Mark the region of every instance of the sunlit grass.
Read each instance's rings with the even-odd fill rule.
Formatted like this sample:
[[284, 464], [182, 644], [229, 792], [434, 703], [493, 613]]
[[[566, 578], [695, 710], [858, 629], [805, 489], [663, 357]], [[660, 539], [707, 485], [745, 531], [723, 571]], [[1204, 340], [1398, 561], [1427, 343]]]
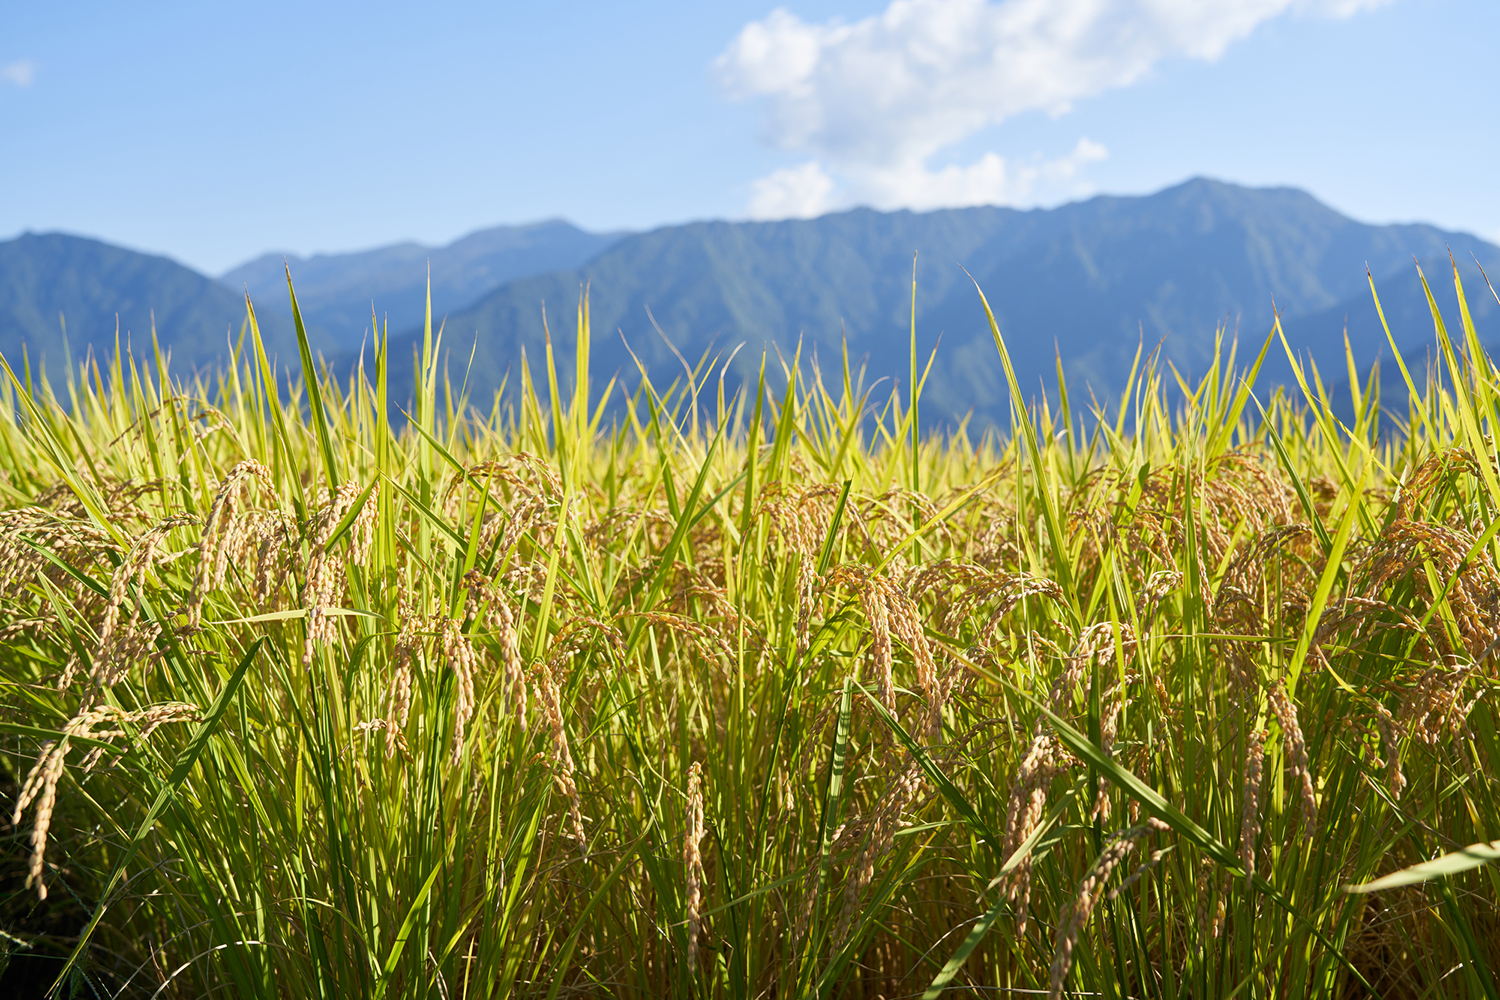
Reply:
[[920, 360], [913, 349], [909, 385], [877, 401], [846, 361], [832, 377], [805, 358], [769, 359], [758, 385], [726, 386], [720, 357], [664, 388], [639, 373], [603, 388], [590, 384], [587, 306], [566, 359], [549, 353], [490, 407], [445, 378], [429, 320], [408, 421], [392, 425], [383, 336], [350, 378], [316, 370], [304, 338], [298, 380], [263, 353], [252, 313], [233, 361], [213, 381], [173, 382], [162, 359], [97, 358], [71, 374], [65, 401], [39, 376], [9, 369], [0, 407], [0, 728], [11, 795], [28, 799], [7, 839], [2, 943], [67, 995], [800, 997], [1023, 996], [1046, 990], [1133, 997], [1494, 996], [1500, 937], [1495, 866], [1449, 863], [1446, 877], [1353, 894], [1344, 888], [1494, 837], [1500, 492], [1491, 435], [1500, 413], [1500, 381], [1464, 310], [1456, 338], [1437, 323], [1441, 368], [1406, 374], [1411, 399], [1383, 412], [1376, 379], [1350, 372], [1346, 423], [1311, 365], [1289, 394], [1258, 387], [1227, 345], [1193, 382], [1144, 358], [1107, 414], [1023, 399], [997, 329], [1014, 408], [1006, 434], [919, 435]]

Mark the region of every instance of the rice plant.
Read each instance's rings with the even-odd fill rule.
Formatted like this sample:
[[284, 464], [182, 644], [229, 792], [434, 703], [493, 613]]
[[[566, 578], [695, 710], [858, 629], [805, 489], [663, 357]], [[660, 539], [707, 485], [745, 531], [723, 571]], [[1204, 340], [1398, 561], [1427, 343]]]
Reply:
[[921, 434], [915, 328], [909, 385], [878, 400], [846, 357], [830, 377], [813, 358], [765, 359], [755, 385], [726, 385], [726, 359], [706, 356], [668, 385], [643, 371], [593, 385], [586, 300], [570, 348], [519, 367], [507, 392], [478, 402], [447, 378], [429, 315], [411, 402], [389, 399], [386, 335], [348, 375], [317, 366], [303, 339], [294, 379], [264, 352], [253, 309], [223, 371], [175, 381], [163, 356], [92, 358], [68, 375], [64, 400], [44, 375], [7, 363], [0, 407], [0, 768], [8, 793], [0, 931], [10, 975], [59, 996], [823, 998], [1075, 995], [1121, 997], [1498, 996], [1500, 871], [1464, 846], [1496, 839], [1500, 487], [1492, 435], [1500, 416], [1500, 374], [1482, 348], [1460, 288], [1456, 336], [1433, 307], [1438, 363], [1416, 372], [1396, 352], [1409, 397], [1383, 408], [1378, 375], [1348, 374], [1346, 407], [1309, 360], [1289, 392], [1254, 383], [1267, 351], [1290, 351], [1277, 329], [1247, 366], [1222, 339], [1209, 370], [1193, 379], [1144, 357], [1109, 408], [1075, 412], [1066, 394], [1027, 399], [990, 315], [1013, 404], [1008, 429]]

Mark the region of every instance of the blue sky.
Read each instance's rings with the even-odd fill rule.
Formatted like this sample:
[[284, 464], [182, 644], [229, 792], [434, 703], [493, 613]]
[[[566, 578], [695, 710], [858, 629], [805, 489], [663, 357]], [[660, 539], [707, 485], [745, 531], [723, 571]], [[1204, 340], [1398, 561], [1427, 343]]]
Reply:
[[1043, 206], [1094, 193], [1145, 193], [1198, 174], [1255, 185], [1295, 184], [1363, 221], [1427, 221], [1500, 239], [1500, 185], [1496, 185], [1499, 4], [1474, 0], [958, 0], [597, 3], [566, 4], [182, 3], [5, 5], [0, 18], [0, 234], [63, 229], [170, 256], [214, 274], [263, 251], [341, 251], [412, 238], [438, 244], [483, 226], [561, 216], [591, 229], [642, 228], [694, 219], [802, 216], [855, 204], [919, 208], [988, 202]]

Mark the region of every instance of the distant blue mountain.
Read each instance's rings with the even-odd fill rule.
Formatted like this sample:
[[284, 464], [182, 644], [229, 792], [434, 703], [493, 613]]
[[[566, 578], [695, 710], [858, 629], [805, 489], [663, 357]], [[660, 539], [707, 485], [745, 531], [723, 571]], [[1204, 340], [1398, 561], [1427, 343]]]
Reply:
[[422, 321], [430, 261], [435, 309], [454, 310], [514, 278], [579, 265], [618, 240], [621, 235], [587, 233], [563, 221], [484, 229], [438, 249], [408, 243], [352, 254], [318, 255], [305, 260], [271, 253], [234, 269], [217, 281], [164, 257], [136, 252], [93, 239], [57, 233], [26, 235], [0, 243], [0, 352], [19, 364], [24, 346], [33, 364], [44, 360], [52, 376], [60, 375], [66, 354], [78, 360], [88, 349], [112, 351], [117, 325], [122, 344], [149, 353], [153, 328], [179, 375], [223, 363], [229, 339], [239, 337], [245, 316], [245, 293], [251, 295], [269, 352], [294, 366], [299, 363], [284, 270], [290, 264], [314, 349], [333, 357], [355, 348], [370, 327], [372, 305], [397, 330]]
[[[191, 269], [164, 257], [140, 253], [86, 238], [58, 233], [28, 234], [0, 243], [0, 352], [19, 366], [24, 346], [33, 366], [44, 361], [52, 377], [61, 376], [66, 354], [79, 361], [89, 349], [112, 352], [118, 330], [121, 345], [133, 348], [139, 356], [150, 356], [153, 328], [164, 351], [170, 351], [174, 371], [181, 375], [216, 366], [227, 356], [230, 339], [239, 337], [245, 314], [244, 298]], [[264, 331], [270, 352], [294, 359], [298, 351], [291, 323], [266, 316]]]
[[[512, 281], [445, 319], [454, 373], [463, 371], [474, 348], [468, 380], [481, 401], [519, 361], [523, 347], [533, 360], [542, 357], [544, 304], [557, 347], [566, 353], [575, 305], [584, 286], [590, 288], [596, 379], [620, 373], [633, 384], [635, 368], [625, 342], [659, 379], [682, 369], [675, 350], [694, 361], [705, 352], [746, 344], [734, 363], [736, 377], [749, 377], [765, 349], [816, 351], [827, 366], [846, 339], [853, 359], [866, 359], [871, 376], [906, 379], [913, 252], [917, 254], [917, 324], [921, 351], [943, 341], [923, 399], [927, 416], [949, 424], [972, 412], [982, 422], [1006, 418], [1001, 366], [970, 273], [989, 299], [1027, 392], [1054, 383], [1058, 355], [1073, 387], [1107, 396], [1121, 389], [1137, 346], [1156, 347], [1186, 374], [1202, 370], [1211, 356], [1216, 328], [1239, 334], [1242, 357], [1259, 349], [1278, 309], [1289, 341], [1341, 380], [1345, 324], [1361, 366], [1389, 351], [1370, 302], [1365, 268], [1373, 272], [1399, 345], [1422, 357], [1433, 331], [1412, 260], [1422, 261], [1445, 303], [1454, 300], [1447, 256], [1450, 249], [1473, 282], [1467, 286], [1478, 323], [1488, 324], [1496, 309], [1473, 264], [1500, 265], [1500, 248], [1475, 237], [1422, 225], [1374, 226], [1355, 222], [1295, 188], [1254, 189], [1199, 178], [1145, 197], [1100, 197], [1044, 211], [985, 207], [918, 213], [859, 209], [815, 219], [760, 223], [707, 222], [668, 227], [624, 238], [582, 266]], [[1267, 363], [1267, 382], [1286, 380], [1290, 371], [1279, 346]], [[405, 357], [421, 336], [415, 328], [393, 344], [393, 357]]]
[[423, 321], [430, 264], [434, 307], [441, 312], [461, 308], [508, 282], [532, 275], [578, 267], [618, 241], [624, 234], [586, 232], [560, 219], [526, 225], [496, 227], [478, 231], [439, 248], [406, 242], [361, 252], [317, 255], [307, 258], [270, 252], [222, 274], [221, 283], [239, 292], [247, 290], [257, 306], [290, 314], [285, 267], [290, 267], [304, 321], [319, 332], [321, 344], [332, 350], [356, 348], [371, 326], [372, 313], [398, 331]]
[[[535, 361], [542, 356], [544, 307], [559, 351], [567, 361], [575, 306], [587, 285], [592, 303], [595, 378], [637, 379], [627, 344], [663, 383], [682, 370], [677, 351], [691, 360], [744, 343], [730, 378], [753, 375], [763, 350], [802, 351], [831, 365], [844, 343], [874, 378], [907, 379], [912, 255], [917, 252], [917, 327], [923, 356], [942, 337], [923, 408], [934, 423], [1005, 421], [1007, 411], [999, 361], [968, 269], [991, 302], [1027, 393], [1053, 385], [1058, 355], [1077, 399], [1091, 390], [1104, 399], [1119, 390], [1138, 345], [1155, 348], [1188, 375], [1204, 370], [1218, 327], [1239, 333], [1242, 360], [1260, 347], [1278, 309], [1292, 347], [1317, 359], [1331, 388], [1344, 381], [1343, 340], [1346, 330], [1361, 369], [1390, 352], [1368, 291], [1369, 267], [1399, 347], [1420, 367], [1432, 345], [1432, 325], [1413, 261], [1421, 262], [1446, 313], [1456, 314], [1448, 253], [1458, 261], [1482, 338], [1491, 342], [1500, 309], [1475, 265], [1500, 276], [1500, 248], [1475, 237], [1422, 225], [1373, 226], [1355, 222], [1294, 189], [1253, 189], [1200, 179], [1145, 197], [1101, 197], [1044, 211], [984, 207], [923, 213], [853, 210], [816, 219], [766, 223], [701, 222], [632, 235], [590, 234], [560, 222], [488, 230], [435, 250], [409, 243], [362, 253], [288, 260], [317, 348], [341, 367], [351, 361], [368, 324], [370, 299], [393, 329], [393, 399], [410, 391], [409, 353], [419, 342], [427, 263], [431, 262], [435, 316], [445, 322], [450, 372], [466, 377], [482, 405], [525, 352]], [[220, 363], [244, 319], [243, 290], [249, 288], [271, 351], [295, 366], [297, 350], [287, 313], [283, 258], [269, 255], [231, 272], [236, 291], [169, 260], [74, 236], [28, 234], [0, 244], [0, 353], [18, 360], [23, 344], [55, 374], [63, 361], [60, 317], [65, 318], [72, 355], [113, 346], [116, 327], [138, 350], [149, 346], [152, 324], [179, 373]], [[1288, 380], [1290, 370], [1278, 347], [1267, 361], [1265, 384]], [[1382, 372], [1386, 386], [1399, 386], [1397, 369], [1387, 362]]]

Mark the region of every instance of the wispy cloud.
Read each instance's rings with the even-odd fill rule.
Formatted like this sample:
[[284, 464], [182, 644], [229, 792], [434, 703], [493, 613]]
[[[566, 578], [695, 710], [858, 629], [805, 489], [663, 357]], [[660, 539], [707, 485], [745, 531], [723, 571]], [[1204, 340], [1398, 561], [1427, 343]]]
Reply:
[[28, 88], [32, 85], [39, 65], [32, 59], [22, 59], [10, 63], [0, 68], [0, 78], [9, 83], [22, 88]]
[[1064, 115], [1074, 102], [1138, 82], [1165, 58], [1213, 60], [1268, 19], [1292, 12], [1344, 18], [1390, 0], [1000, 0], [894, 0], [882, 13], [854, 22], [807, 23], [783, 8], [747, 25], [713, 64], [721, 87], [731, 99], [764, 99], [763, 138], [776, 148], [811, 153], [814, 161], [764, 178], [752, 187], [752, 212], [771, 206], [866, 202], [882, 207], [933, 207], [991, 201], [1025, 201], [1041, 184], [1076, 180], [1081, 166], [1104, 155], [1103, 147], [1085, 138], [1064, 158], [1021, 164], [989, 152], [968, 166], [930, 167], [934, 156], [983, 130], [1029, 110]]

